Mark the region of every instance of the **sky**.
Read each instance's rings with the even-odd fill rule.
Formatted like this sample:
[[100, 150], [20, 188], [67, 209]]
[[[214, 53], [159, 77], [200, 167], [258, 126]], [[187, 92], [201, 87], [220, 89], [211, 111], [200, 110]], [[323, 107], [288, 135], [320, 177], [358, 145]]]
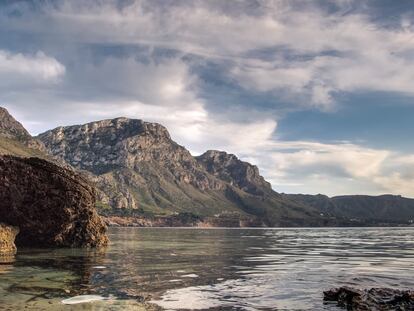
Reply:
[[123, 116], [161, 123], [167, 127], [173, 139], [196, 155], [210, 149], [224, 150], [258, 166], [261, 173], [277, 192], [337, 195], [352, 194], [399, 194], [414, 198], [414, 2], [410, 0], [335, 0], [268, 0], [201, 0], [101, 0], [12, 1], [0, 1], [0, 106], [5, 107], [34, 135], [55, 127]]

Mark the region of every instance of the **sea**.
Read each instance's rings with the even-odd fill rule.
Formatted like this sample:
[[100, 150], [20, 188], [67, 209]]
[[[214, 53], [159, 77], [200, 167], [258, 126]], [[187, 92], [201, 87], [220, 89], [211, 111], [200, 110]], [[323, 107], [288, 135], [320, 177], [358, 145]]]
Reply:
[[0, 310], [253, 310], [343, 310], [334, 303], [323, 301], [323, 291], [344, 285], [359, 288], [386, 287], [409, 289], [414, 288], [414, 228], [259, 228], [253, 229], [208, 228], [112, 228], [108, 232], [111, 243], [106, 249], [43, 249], [21, 248], [15, 257], [0, 257]]

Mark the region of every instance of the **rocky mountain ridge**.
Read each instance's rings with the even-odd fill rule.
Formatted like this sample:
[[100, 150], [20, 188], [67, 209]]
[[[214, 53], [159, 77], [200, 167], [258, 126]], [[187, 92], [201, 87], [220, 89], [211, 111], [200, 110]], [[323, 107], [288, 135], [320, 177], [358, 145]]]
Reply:
[[224, 152], [209, 151], [198, 157], [193, 157], [188, 150], [174, 142], [165, 128], [159, 124], [124, 118], [92, 122], [88, 124], [57, 128], [46, 132], [38, 136], [52, 155], [62, 158], [76, 168], [88, 171], [95, 181], [100, 192], [98, 196], [100, 202], [114, 209], [134, 209], [144, 213], [163, 215], [189, 212], [196, 215], [209, 216], [220, 214], [230, 214], [247, 215], [260, 218], [268, 225], [280, 224], [287, 222], [295, 223], [305, 218], [319, 223], [320, 217], [316, 210], [283, 198], [275, 192], [259, 173], [258, 168]]

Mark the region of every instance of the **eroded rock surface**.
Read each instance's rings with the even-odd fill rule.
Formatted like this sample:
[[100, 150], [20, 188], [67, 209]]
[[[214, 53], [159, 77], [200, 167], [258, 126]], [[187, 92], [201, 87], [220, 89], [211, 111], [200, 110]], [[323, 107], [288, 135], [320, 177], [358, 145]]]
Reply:
[[19, 230], [17, 227], [11, 226], [1, 223], [0, 224], [0, 256], [12, 254], [16, 252], [15, 240], [17, 233], [18, 235]]
[[106, 227], [95, 211], [95, 191], [83, 177], [69, 169], [61, 167], [45, 160], [34, 158], [22, 158], [11, 156], [0, 156], [0, 221], [20, 228], [20, 232], [16, 239], [16, 246], [67, 247], [91, 247], [107, 245]]
[[361, 311], [374, 311], [409, 310], [414, 310], [414, 291], [408, 290], [402, 290], [387, 288], [374, 288], [362, 290], [349, 287], [342, 287], [338, 288], [334, 288], [324, 292], [324, 301], [336, 301], [338, 305], [348, 310]]

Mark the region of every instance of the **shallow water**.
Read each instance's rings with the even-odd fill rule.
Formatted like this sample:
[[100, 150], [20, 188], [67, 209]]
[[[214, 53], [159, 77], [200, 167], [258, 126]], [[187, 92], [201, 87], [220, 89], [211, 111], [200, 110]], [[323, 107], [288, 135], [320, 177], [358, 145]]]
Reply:
[[340, 310], [333, 304], [324, 304], [322, 291], [332, 287], [347, 285], [359, 287], [387, 287], [414, 288], [414, 228], [354, 228], [334, 229], [330, 228], [300, 229], [206, 229], [152, 228], [111, 228], [109, 232], [111, 244], [106, 250], [92, 251], [75, 249], [57, 250], [20, 249], [14, 262], [0, 264], [0, 310], [32, 309], [37, 310], [136, 310], [155, 309], [154, 305], [170, 310], [194, 309], [205, 310]]

